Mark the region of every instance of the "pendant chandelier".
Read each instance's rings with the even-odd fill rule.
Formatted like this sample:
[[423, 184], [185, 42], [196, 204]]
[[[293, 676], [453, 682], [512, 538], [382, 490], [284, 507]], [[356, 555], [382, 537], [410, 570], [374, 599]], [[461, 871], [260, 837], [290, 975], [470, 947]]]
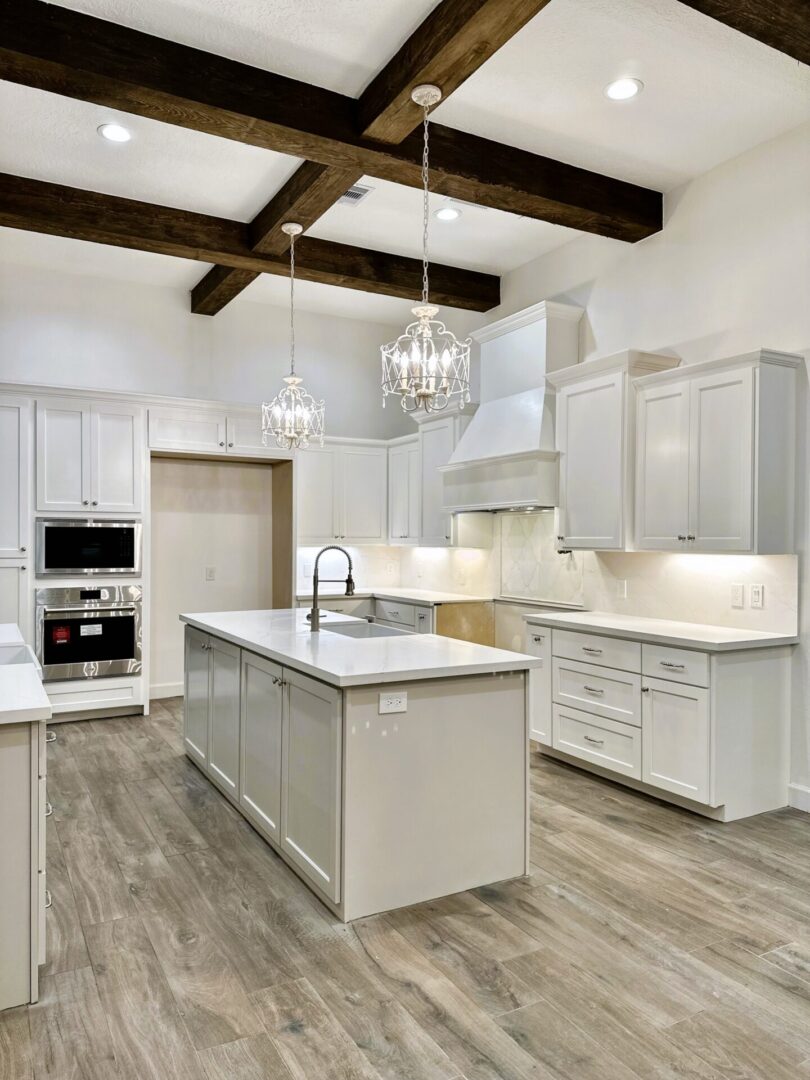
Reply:
[[295, 374], [295, 316], [294, 299], [295, 271], [295, 239], [304, 230], [299, 223], [288, 222], [281, 226], [283, 232], [290, 237], [290, 373], [283, 380], [286, 385], [271, 402], [262, 404], [262, 435], [265, 446], [271, 438], [280, 447], [287, 449], [306, 448], [314, 441], [323, 446], [325, 403], [316, 401], [302, 385], [302, 379]]
[[470, 401], [469, 371], [471, 338], [461, 341], [436, 318], [439, 308], [429, 302], [429, 270], [428, 247], [429, 209], [429, 109], [441, 100], [441, 89], [432, 85], [419, 85], [412, 91], [411, 99], [423, 109], [423, 153], [422, 170], [423, 192], [423, 275], [421, 303], [411, 309], [416, 318], [397, 339], [381, 347], [383, 407], [389, 394], [400, 395], [402, 409], [409, 413], [422, 408], [429, 413], [445, 409], [453, 398], [460, 399], [462, 406]]

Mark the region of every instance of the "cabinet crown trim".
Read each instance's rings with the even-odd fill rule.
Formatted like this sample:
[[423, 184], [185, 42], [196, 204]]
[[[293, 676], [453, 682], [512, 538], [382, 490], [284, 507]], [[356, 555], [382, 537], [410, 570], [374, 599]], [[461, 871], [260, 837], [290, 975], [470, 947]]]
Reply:
[[758, 368], [765, 366], [786, 367], [796, 369], [803, 363], [803, 358], [798, 355], [778, 352], [772, 350], [762, 349], [757, 351], [732, 357], [720, 358], [684, 365], [674, 370], [661, 371], [641, 377], [634, 385], [639, 388], [689, 378], [697, 378], [703, 375], [725, 371], [738, 370], [745, 367]]
[[550, 301], [542, 301], [471, 332], [471, 336], [477, 343], [485, 343], [523, 327], [548, 318], [559, 319], [575, 323], [580, 321], [584, 313], [584, 309], [573, 305]]
[[546, 384], [555, 389], [600, 375], [611, 373], [625, 372], [633, 379], [678, 368], [680, 364], [680, 358], [631, 350], [627, 350], [607, 356], [590, 360], [546, 374]]

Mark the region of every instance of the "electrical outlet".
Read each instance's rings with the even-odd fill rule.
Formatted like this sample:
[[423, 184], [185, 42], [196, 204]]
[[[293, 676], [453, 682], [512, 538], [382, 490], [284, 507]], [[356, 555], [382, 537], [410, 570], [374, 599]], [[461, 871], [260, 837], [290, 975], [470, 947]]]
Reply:
[[731, 589], [731, 604], [732, 608], [741, 609], [745, 607], [744, 588], [744, 584], [732, 584]]
[[216, 577], [216, 568], [213, 566], [205, 566], [205, 582], [211, 582], [215, 581]]
[[751, 608], [758, 609], [764, 608], [764, 584], [752, 584], [750, 587], [750, 604]]
[[627, 579], [616, 579], [616, 595], [618, 599], [627, 599], [628, 594]]
[[407, 692], [381, 692], [379, 696], [379, 707], [378, 711], [380, 715], [395, 713], [402, 713], [407, 711]]

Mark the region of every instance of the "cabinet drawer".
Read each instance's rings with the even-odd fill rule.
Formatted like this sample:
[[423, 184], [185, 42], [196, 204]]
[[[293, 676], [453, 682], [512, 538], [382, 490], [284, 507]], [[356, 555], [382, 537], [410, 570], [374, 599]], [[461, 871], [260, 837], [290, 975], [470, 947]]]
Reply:
[[641, 726], [641, 678], [638, 674], [604, 668], [559, 658], [553, 658], [553, 695], [555, 703], [580, 709], [636, 726]]
[[586, 633], [554, 629], [552, 639], [554, 656], [637, 672], [641, 672], [641, 647], [639, 643], [615, 638]]
[[644, 675], [708, 688], [709, 682], [709, 659], [707, 654], [703, 652], [653, 644], [642, 644], [642, 671]]
[[581, 711], [556, 704], [553, 709], [553, 747], [572, 756], [585, 760], [615, 772], [638, 779], [641, 777], [641, 732], [639, 728], [611, 720], [590, 715]]
[[413, 628], [416, 626], [417, 606], [407, 603], [376, 599], [376, 618]]

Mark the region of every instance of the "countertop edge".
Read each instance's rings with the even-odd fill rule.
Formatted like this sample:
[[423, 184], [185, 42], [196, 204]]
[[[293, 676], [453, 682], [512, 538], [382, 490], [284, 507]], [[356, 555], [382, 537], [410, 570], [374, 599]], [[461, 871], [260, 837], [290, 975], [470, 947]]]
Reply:
[[552, 615], [532, 614], [522, 616], [528, 625], [539, 625], [584, 632], [604, 636], [636, 641], [690, 648], [706, 652], [721, 652], [744, 651], [752, 649], [777, 647], [798, 644], [800, 638], [796, 635], [777, 635], [767, 638], [758, 638], [729, 641], [709, 641], [705, 639], [638, 629], [610, 627], [599, 623], [589, 623], [585, 620], [573, 622]]

